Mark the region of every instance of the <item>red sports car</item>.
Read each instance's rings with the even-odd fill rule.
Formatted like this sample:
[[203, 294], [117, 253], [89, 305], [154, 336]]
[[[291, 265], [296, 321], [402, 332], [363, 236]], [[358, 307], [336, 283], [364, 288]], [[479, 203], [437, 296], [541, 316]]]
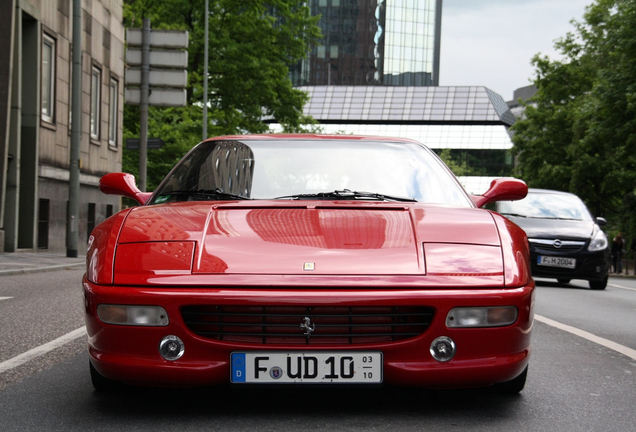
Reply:
[[131, 174], [111, 173], [101, 179], [102, 192], [133, 197], [141, 206], [122, 210], [97, 226], [90, 237], [84, 286], [91, 378], [97, 390], [122, 382], [145, 385], [192, 386], [221, 384], [331, 383], [416, 385], [431, 388], [459, 388], [496, 385], [504, 392], [519, 392], [525, 384], [533, 319], [533, 281], [530, 275], [528, 243], [525, 233], [513, 223], [481, 206], [491, 201], [521, 199], [528, 192], [524, 182], [514, 179], [497, 179], [483, 196], [468, 195], [448, 168], [432, 151], [416, 141], [375, 137], [296, 135], [223, 136], [199, 143], [171, 171], [154, 193], [140, 193]]

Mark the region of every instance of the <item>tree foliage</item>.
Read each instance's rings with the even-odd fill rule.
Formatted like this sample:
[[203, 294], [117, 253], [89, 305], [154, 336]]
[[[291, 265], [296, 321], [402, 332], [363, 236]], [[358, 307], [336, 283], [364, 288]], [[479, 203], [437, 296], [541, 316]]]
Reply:
[[[303, 58], [320, 35], [316, 17], [312, 17], [304, 0], [210, 0], [209, 30], [208, 119], [208, 136], [229, 134], [266, 132], [268, 126], [262, 122], [262, 117], [268, 117], [281, 124], [285, 131], [300, 131], [313, 121], [303, 115], [303, 107], [307, 100], [305, 93], [293, 87], [289, 78], [289, 67]], [[204, 44], [204, 0], [124, 0], [124, 23], [126, 27], [141, 27], [143, 16], [150, 18], [152, 29], [188, 30], [189, 34], [188, 61], [188, 106], [171, 108], [150, 107], [148, 137], [159, 137], [167, 144], [161, 149], [148, 151], [148, 185], [151, 190], [184, 153], [201, 140], [202, 122]], [[139, 136], [139, 109], [133, 106], [126, 106], [124, 117], [124, 138]], [[123, 169], [134, 173], [138, 172], [138, 150], [124, 151]]]
[[571, 191], [582, 197], [594, 214], [611, 217], [616, 228], [633, 231], [636, 196], [636, 3], [632, 0], [597, 0], [586, 8], [583, 22], [573, 21], [574, 30], [555, 44], [562, 58], [556, 61], [541, 55], [534, 56], [536, 94], [527, 105], [524, 118], [513, 125], [514, 152], [517, 160], [516, 174], [533, 186]]

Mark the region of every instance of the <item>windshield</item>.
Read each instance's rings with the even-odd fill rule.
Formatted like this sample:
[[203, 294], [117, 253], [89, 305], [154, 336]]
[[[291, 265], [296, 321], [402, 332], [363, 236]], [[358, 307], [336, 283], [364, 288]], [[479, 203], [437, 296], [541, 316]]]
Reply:
[[534, 192], [530, 191], [524, 199], [517, 201], [502, 201], [497, 203], [497, 209], [500, 214], [507, 215], [535, 218], [560, 219], [577, 220], [593, 220], [584, 203], [577, 196], [570, 194], [556, 193]]
[[242, 199], [329, 199], [341, 197], [349, 199], [364, 199], [409, 200], [463, 207], [471, 207], [469, 198], [453, 176], [430, 150], [415, 143], [348, 140], [267, 139], [263, 140], [243, 140], [210, 141], [199, 144], [175, 167], [159, 187], [150, 204], [174, 201], [216, 199]]

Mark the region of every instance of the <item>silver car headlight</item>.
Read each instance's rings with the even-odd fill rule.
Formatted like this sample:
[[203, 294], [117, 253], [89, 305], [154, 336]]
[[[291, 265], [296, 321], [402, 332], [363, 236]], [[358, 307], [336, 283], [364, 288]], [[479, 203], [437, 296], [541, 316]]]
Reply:
[[588, 251], [592, 252], [604, 250], [608, 247], [608, 241], [606, 236], [604, 232], [596, 226], [595, 226], [591, 241], [588, 247]]

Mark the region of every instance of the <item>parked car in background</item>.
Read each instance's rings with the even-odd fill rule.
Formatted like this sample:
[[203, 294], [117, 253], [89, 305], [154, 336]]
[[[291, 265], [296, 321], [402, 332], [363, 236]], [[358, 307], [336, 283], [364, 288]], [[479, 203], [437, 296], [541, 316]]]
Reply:
[[452, 173], [430, 149], [412, 140], [350, 136], [278, 135], [216, 137], [198, 144], [181, 160], [152, 194], [139, 192], [131, 174], [112, 173], [101, 178], [101, 191], [133, 197], [141, 206], [120, 211], [99, 225], [90, 236], [84, 286], [91, 378], [96, 389], [107, 388], [117, 381], [146, 385], [187, 386], [222, 384], [397, 384], [441, 388], [496, 386], [502, 391], [517, 393], [524, 387], [530, 351], [534, 285], [530, 272], [526, 233], [504, 217], [479, 206], [501, 199], [521, 199], [528, 187], [518, 179], [497, 179], [482, 197], [467, 194]]
[[594, 218], [580, 198], [571, 193], [552, 190], [536, 189], [529, 189], [528, 194], [522, 201], [500, 201], [496, 203], [496, 210], [524, 229], [528, 237], [530, 248], [532, 272], [533, 276], [557, 279], [560, 284], [567, 284], [572, 279], [584, 279], [588, 281], [591, 289], [602, 290], [606, 288], [610, 262], [610, 251], [607, 238], [601, 227], [606, 224], [606, 220], [600, 217]]

